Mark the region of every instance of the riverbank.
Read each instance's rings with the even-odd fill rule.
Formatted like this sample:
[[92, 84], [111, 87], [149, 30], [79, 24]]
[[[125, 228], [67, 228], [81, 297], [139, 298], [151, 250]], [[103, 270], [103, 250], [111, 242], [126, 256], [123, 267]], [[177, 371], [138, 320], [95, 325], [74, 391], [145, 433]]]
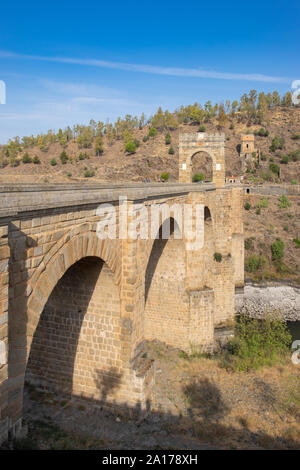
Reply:
[[253, 318], [263, 318], [267, 315], [278, 313], [283, 320], [290, 322], [300, 321], [300, 286], [296, 286], [292, 283], [288, 281], [256, 283], [248, 280], [245, 284], [244, 289], [236, 292], [235, 297], [235, 308], [236, 312], [246, 314]]

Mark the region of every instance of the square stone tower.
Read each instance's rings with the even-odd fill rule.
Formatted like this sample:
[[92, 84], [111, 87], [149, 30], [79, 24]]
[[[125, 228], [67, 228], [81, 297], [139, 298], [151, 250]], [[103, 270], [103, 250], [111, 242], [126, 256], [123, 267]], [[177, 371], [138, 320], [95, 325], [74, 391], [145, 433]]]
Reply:
[[240, 154], [242, 166], [242, 170], [244, 173], [247, 169], [249, 170], [254, 168], [259, 162], [260, 155], [260, 151], [255, 148], [255, 136], [252, 134], [246, 134], [241, 136]]
[[255, 138], [253, 134], [247, 134], [241, 136], [241, 148], [240, 153], [243, 154], [251, 153], [256, 151], [254, 146]]

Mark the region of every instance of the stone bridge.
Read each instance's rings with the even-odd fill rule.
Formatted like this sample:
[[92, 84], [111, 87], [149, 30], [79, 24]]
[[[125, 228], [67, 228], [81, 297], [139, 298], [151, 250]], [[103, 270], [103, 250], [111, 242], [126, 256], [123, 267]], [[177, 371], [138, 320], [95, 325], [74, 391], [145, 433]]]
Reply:
[[[1, 290], [0, 331], [0, 435], [2, 440], [20, 431], [22, 418], [24, 381], [69, 395], [94, 400], [105, 405], [138, 407], [142, 410], [153, 402], [152, 390], [155, 379], [155, 365], [143, 358], [143, 342], [155, 339], [186, 351], [194, 344], [210, 349], [214, 342], [215, 327], [234, 318], [234, 287], [243, 285], [243, 229], [241, 219], [242, 189], [229, 187], [216, 188], [214, 184], [159, 184], [95, 185], [96, 184], [0, 186], [0, 270]], [[127, 224], [146, 207], [147, 218], [153, 205], [170, 208], [169, 215], [162, 211], [159, 222], [160, 226], [171, 220], [171, 235], [168, 239], [162, 239], [160, 229], [158, 238], [148, 239], [129, 237], [100, 239], [97, 235], [97, 225], [101, 219], [98, 208], [101, 203], [109, 203], [117, 210], [113, 224], [117, 227], [120, 223], [119, 196], [127, 197]], [[198, 205], [203, 208], [201, 226], [204, 230], [203, 245], [195, 250], [188, 250], [184, 232], [178, 240], [172, 229], [178, 222], [175, 204]], [[214, 253], [222, 254], [221, 263], [215, 260]]]
[[[210, 350], [214, 345], [217, 326], [228, 324], [234, 317], [234, 289], [244, 285], [244, 255], [243, 228], [241, 216], [243, 192], [242, 187], [224, 186], [224, 135], [196, 134], [180, 138], [179, 175], [180, 183], [108, 185], [99, 184], [19, 185], [0, 187], [0, 407], [0, 442], [20, 432], [22, 424], [24, 382], [72, 397], [91, 400], [99, 405], [130, 409], [139, 412], [155, 405], [155, 364], [145, 358], [143, 347], [146, 341], [157, 340], [186, 351], [195, 346]], [[200, 151], [206, 151], [213, 159], [214, 184], [190, 184], [192, 155]], [[192, 209], [189, 218], [183, 218], [181, 209], [186, 206]], [[159, 209], [154, 232], [151, 223], [154, 209]], [[199, 236], [200, 243], [195, 245], [192, 238]], [[194, 233], [185, 229], [191, 222]], [[99, 226], [103, 229], [100, 237]]]

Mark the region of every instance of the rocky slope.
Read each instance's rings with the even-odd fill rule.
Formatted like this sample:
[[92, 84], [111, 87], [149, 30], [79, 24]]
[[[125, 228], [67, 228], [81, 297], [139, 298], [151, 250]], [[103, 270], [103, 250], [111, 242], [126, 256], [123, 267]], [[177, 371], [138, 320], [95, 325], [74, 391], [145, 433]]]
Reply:
[[[96, 156], [94, 148], [80, 149], [75, 141], [71, 141], [64, 148], [57, 142], [50, 145], [47, 151], [43, 151], [36, 146], [26, 149], [31, 157], [38, 156], [41, 164], [23, 163], [13, 168], [8, 165], [0, 169], [0, 181], [18, 181], [33, 182], [37, 180], [50, 182], [83, 179], [86, 169], [94, 171], [93, 180], [121, 182], [128, 181], [144, 181], [147, 177], [151, 181], [159, 181], [162, 172], [168, 172], [171, 180], [178, 180], [178, 133], [189, 133], [198, 131], [199, 126], [183, 124], [171, 132], [171, 145], [176, 153], [169, 154], [170, 145], [165, 145], [165, 132], [159, 132], [155, 137], [151, 137], [147, 142], [143, 142], [143, 137], [149, 132], [149, 126], [133, 131], [134, 137], [141, 142], [135, 154], [129, 155], [124, 151], [124, 141], [116, 140], [110, 145], [104, 136], [103, 143], [105, 152], [100, 156]], [[258, 176], [262, 169], [269, 167], [271, 157], [281, 167], [282, 173], [281, 177], [282, 181], [300, 180], [300, 162], [291, 162], [287, 165], [280, 164], [281, 156], [300, 148], [300, 140], [296, 140], [291, 137], [300, 134], [300, 108], [274, 108], [268, 112], [263, 124], [270, 134], [266, 137], [256, 136], [256, 146], [266, 156], [266, 160], [261, 162], [261, 168], [255, 171]], [[241, 166], [238, 149], [241, 134], [248, 132], [251, 133], [260, 129], [263, 125], [253, 125], [249, 127], [244, 123], [238, 121], [238, 115], [234, 118], [228, 119], [225, 125], [221, 130], [217, 128], [217, 121], [205, 123], [205, 131], [209, 133], [224, 132], [226, 137], [226, 166], [227, 174], [241, 174]], [[285, 141], [284, 148], [273, 153], [268, 150], [275, 135], [283, 137]], [[64, 149], [69, 157], [66, 164], [61, 164], [59, 156]], [[210, 163], [206, 162], [202, 169], [207, 177], [210, 172]], [[53, 166], [49, 163], [53, 158], [57, 160], [57, 165]], [[87, 158], [79, 160], [80, 153], [86, 154]], [[18, 154], [18, 160], [24, 156], [24, 150]], [[201, 171], [201, 167], [197, 166], [196, 171]], [[253, 177], [253, 174], [247, 174], [246, 177]]]

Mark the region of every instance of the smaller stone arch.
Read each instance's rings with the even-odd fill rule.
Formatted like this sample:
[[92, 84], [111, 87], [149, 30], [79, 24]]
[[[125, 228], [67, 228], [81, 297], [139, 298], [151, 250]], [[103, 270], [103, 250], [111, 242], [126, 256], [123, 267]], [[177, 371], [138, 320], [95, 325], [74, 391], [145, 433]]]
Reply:
[[162, 238], [162, 230], [163, 226], [168, 220], [164, 220], [159, 229], [159, 237], [153, 240], [145, 269], [144, 280], [144, 315], [143, 319], [144, 331], [144, 336], [146, 340], [150, 340], [157, 339], [171, 345], [179, 346], [182, 342], [182, 331], [187, 327], [189, 315], [189, 298], [186, 289], [186, 255], [185, 244], [183, 238], [175, 239], [175, 230], [178, 230], [176, 218], [170, 217], [171, 227], [171, 236], [167, 239]]
[[[192, 155], [190, 160], [191, 176], [193, 182], [195, 181], [194, 178], [195, 174], [199, 174], [200, 173], [204, 174], [204, 181], [210, 180], [211, 182], [213, 178], [213, 169], [215, 165], [215, 160], [214, 155], [209, 152], [200, 150]], [[199, 169], [200, 166], [200, 171]]]
[[204, 222], [207, 223], [212, 223], [212, 217], [211, 212], [208, 206], [205, 206], [204, 209]]
[[41, 272], [31, 285], [32, 292], [28, 299], [27, 310], [27, 326], [26, 330], [27, 342], [27, 360], [29, 352], [32, 338], [37, 326], [44, 307], [50, 295], [57, 283], [71, 266], [81, 259], [90, 256], [94, 256], [102, 259], [113, 272], [115, 283], [119, 285], [121, 275], [118, 271], [122, 268], [117, 262], [118, 256], [116, 242], [108, 239], [102, 240], [98, 239], [95, 232], [74, 235], [71, 239], [68, 235], [65, 242], [58, 251], [54, 253], [47, 263], [42, 266]]
[[179, 134], [179, 182], [184, 183], [192, 183], [192, 167], [191, 162], [193, 155], [199, 152], [205, 152], [211, 156], [213, 164], [213, 182], [219, 187], [225, 186], [225, 134], [209, 134], [200, 132], [195, 134]]

